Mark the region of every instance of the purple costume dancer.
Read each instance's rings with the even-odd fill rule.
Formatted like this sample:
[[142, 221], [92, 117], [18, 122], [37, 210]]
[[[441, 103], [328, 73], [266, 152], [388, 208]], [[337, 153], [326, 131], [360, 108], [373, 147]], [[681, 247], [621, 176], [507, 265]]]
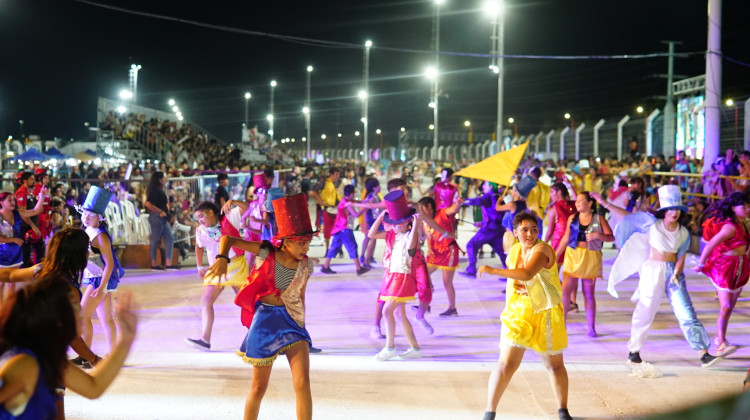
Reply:
[[503, 247], [503, 236], [506, 229], [502, 224], [502, 212], [496, 211], [496, 203], [498, 198], [497, 187], [492, 183], [486, 181], [483, 184], [483, 196], [465, 200], [463, 205], [477, 206], [481, 206], [482, 216], [482, 220], [480, 228], [477, 232], [467, 244], [468, 264], [466, 270], [460, 273], [467, 276], [476, 277], [476, 272], [477, 254], [484, 244], [489, 244], [493, 250], [500, 258], [502, 264], [505, 265], [506, 256]]

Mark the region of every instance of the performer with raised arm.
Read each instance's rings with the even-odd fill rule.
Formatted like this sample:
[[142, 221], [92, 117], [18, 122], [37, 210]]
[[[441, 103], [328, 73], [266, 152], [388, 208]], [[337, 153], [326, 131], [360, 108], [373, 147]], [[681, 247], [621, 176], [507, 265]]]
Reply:
[[567, 408], [568, 390], [568, 375], [564, 365], [562, 352], [567, 347], [568, 341], [561, 298], [561, 289], [554, 250], [546, 243], [538, 239], [539, 233], [538, 220], [535, 213], [520, 212], [512, 219], [513, 233], [519, 241], [511, 249], [507, 258], [508, 269], [497, 269], [485, 265], [479, 268], [478, 274], [488, 273], [508, 278], [506, 306], [501, 316], [502, 325], [499, 360], [489, 379], [487, 405], [483, 420], [494, 420], [498, 404], [513, 375], [520, 365], [526, 350], [531, 349], [540, 355], [543, 364], [548, 371], [558, 405], [558, 415], [561, 420], [572, 420]]
[[611, 295], [618, 297], [616, 285], [638, 270], [640, 278], [638, 288], [630, 300], [636, 303], [631, 326], [631, 337], [628, 343], [629, 363], [638, 364], [642, 363], [640, 353], [659, 307], [662, 297], [666, 294], [680, 325], [683, 334], [693, 350], [698, 351], [702, 368], [711, 367], [722, 359], [709, 354], [710, 340], [704, 327], [698, 319], [688, 292], [683, 271], [686, 253], [690, 243], [689, 234], [685, 226], [687, 208], [681, 203], [681, 191], [677, 185], [665, 185], [658, 189], [660, 207], [655, 216], [645, 212], [638, 212], [627, 216], [620, 221], [615, 231], [615, 238], [621, 249], [610, 271], [608, 290]]
[[492, 249], [500, 258], [501, 263], [505, 264], [505, 253], [503, 247], [503, 237], [506, 230], [502, 223], [502, 212], [498, 212], [495, 205], [498, 200], [499, 196], [497, 189], [497, 185], [489, 181], [484, 181], [482, 185], [483, 194], [479, 197], [468, 199], [463, 202], [463, 206], [480, 206], [482, 214], [482, 220], [479, 225], [479, 229], [467, 244], [468, 264], [465, 270], [459, 273], [469, 277], [476, 277], [477, 254], [485, 244], [489, 244]]
[[205, 276], [225, 278], [230, 257], [226, 254], [234, 247], [256, 254], [256, 261], [248, 280], [235, 298], [235, 303], [242, 308], [241, 322], [249, 329], [238, 353], [245, 361], [253, 366], [252, 382], [245, 406], [245, 420], [257, 419], [263, 397], [268, 386], [273, 362], [279, 354], [286, 354], [291, 370], [296, 397], [297, 419], [312, 419], [312, 400], [309, 375], [309, 350], [311, 339], [305, 327], [305, 289], [313, 268], [313, 263], [307, 256], [311, 239], [316, 232], [312, 228], [305, 194], [299, 194], [274, 200], [272, 204], [275, 211], [278, 229], [274, 242], [250, 242], [230, 236], [222, 236], [216, 260]]

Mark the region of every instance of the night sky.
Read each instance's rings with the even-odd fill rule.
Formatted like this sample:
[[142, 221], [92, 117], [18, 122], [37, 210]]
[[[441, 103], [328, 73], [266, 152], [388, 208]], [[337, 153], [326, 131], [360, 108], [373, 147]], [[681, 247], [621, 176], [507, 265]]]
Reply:
[[[304, 135], [305, 68], [310, 63], [315, 69], [312, 75], [312, 130], [314, 140], [326, 132], [330, 140], [339, 131], [350, 137], [358, 129], [361, 106], [356, 94], [362, 86], [363, 48], [322, 47], [305, 42], [294, 43], [263, 36], [254, 36], [130, 14], [70, 0], [0, 0], [0, 136], [19, 135], [18, 119], [24, 119], [24, 132], [44, 137], [81, 138], [85, 133], [84, 122], [95, 122], [97, 96], [114, 98], [127, 84], [130, 63], [140, 64], [138, 103], [167, 111], [167, 100], [174, 97], [186, 117], [228, 141], [237, 141], [244, 116], [244, 91], [251, 91], [250, 123], [266, 131], [271, 79], [276, 79], [276, 138]], [[362, 45], [371, 38], [370, 129], [382, 128], [386, 141], [394, 141], [398, 127], [425, 129], [431, 121], [430, 86], [422, 73], [432, 60], [430, 53], [385, 51], [377, 47], [430, 52], [431, 42], [433, 1], [192, 1], [132, 1], [98, 0], [96, 3], [231, 28]], [[707, 0], [637, 0], [626, 2], [603, 0], [508, 1], [505, 11], [505, 54], [566, 55], [644, 54], [667, 51], [661, 40], [681, 41], [678, 52], [706, 51]], [[654, 76], [666, 72], [667, 58], [633, 60], [540, 60], [506, 58], [504, 114], [516, 118], [521, 134], [563, 126], [562, 113], [571, 112], [577, 122], [624, 115], [640, 104], [650, 111], [664, 103], [655, 97], [666, 93], [666, 80]], [[489, 58], [452, 55], [441, 57], [441, 87], [448, 97], [441, 99], [441, 131], [462, 131], [464, 120], [471, 120], [476, 132], [493, 132], [496, 109], [496, 77], [488, 68]], [[441, 9], [441, 51], [489, 54], [490, 21], [482, 14], [482, 0], [446, 0]], [[750, 63], [750, 26], [741, 20], [748, 15], [739, 0], [723, 2], [723, 51], [726, 56]], [[724, 60], [723, 98], [746, 99], [750, 93], [750, 68]], [[705, 71], [703, 54], [675, 59], [675, 73], [694, 77]]]

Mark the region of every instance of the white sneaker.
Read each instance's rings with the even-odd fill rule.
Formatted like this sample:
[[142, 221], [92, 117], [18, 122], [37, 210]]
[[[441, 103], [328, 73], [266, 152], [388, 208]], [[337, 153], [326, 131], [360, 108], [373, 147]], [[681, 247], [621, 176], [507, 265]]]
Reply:
[[370, 332], [370, 337], [374, 339], [382, 339], [386, 338], [382, 333], [379, 325], [373, 325]]
[[374, 359], [380, 361], [386, 361], [394, 358], [397, 357], [397, 353], [396, 353], [395, 349], [390, 349], [386, 347], [384, 347], [379, 353], [374, 356]]
[[413, 359], [422, 358], [422, 354], [421, 349], [417, 349], [411, 348], [405, 352], [399, 355], [399, 359]]
[[427, 322], [425, 318], [415, 318], [416, 323], [420, 325], [425, 332], [430, 335], [434, 334], [434, 330], [432, 326]]

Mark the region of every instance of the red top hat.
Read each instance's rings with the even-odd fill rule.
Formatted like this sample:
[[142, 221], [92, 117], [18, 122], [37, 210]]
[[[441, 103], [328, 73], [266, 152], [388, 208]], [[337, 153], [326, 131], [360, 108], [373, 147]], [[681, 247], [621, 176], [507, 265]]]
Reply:
[[308, 207], [306, 193], [294, 194], [296, 195], [282, 197], [272, 201], [272, 204], [275, 214], [278, 232], [274, 239], [278, 240], [291, 237], [311, 235], [317, 233], [312, 227]]
[[268, 184], [267, 178], [265, 174], [266, 173], [258, 173], [253, 176], [253, 186], [256, 188], [267, 188]]
[[457, 187], [455, 185], [448, 182], [438, 182], [435, 187], [435, 195], [436, 211], [445, 208], [450, 207], [453, 203], [457, 191]]
[[384, 218], [384, 222], [388, 224], [393, 224], [395, 225], [403, 223], [411, 218], [411, 217], [416, 211], [415, 209], [408, 206], [403, 190], [394, 190], [386, 195], [383, 200], [387, 212]]

